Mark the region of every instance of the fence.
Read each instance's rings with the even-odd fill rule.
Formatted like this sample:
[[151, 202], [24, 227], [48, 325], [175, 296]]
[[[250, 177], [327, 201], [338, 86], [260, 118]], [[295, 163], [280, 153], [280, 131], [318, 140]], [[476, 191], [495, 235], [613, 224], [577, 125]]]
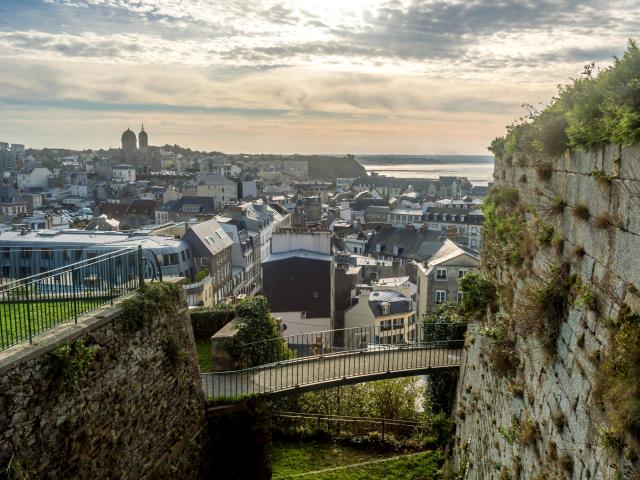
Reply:
[[109, 303], [122, 296], [139, 289], [144, 280], [144, 261], [141, 247], [118, 250], [2, 285], [0, 289], [0, 351], [26, 340], [33, 341], [33, 337], [55, 326], [72, 320], [76, 322], [80, 315]]
[[246, 395], [259, 395], [274, 394], [294, 390], [303, 391], [356, 381], [360, 376], [369, 379], [384, 378], [392, 375], [407, 376], [433, 368], [447, 368], [460, 366], [464, 333], [459, 324], [449, 324], [450, 328], [445, 328], [446, 324], [410, 324], [390, 330], [379, 326], [361, 327], [315, 332], [270, 339], [239, 346], [241, 363], [248, 364], [249, 368], [231, 371], [203, 374], [203, 387], [207, 396], [213, 398], [234, 398]]
[[279, 411], [272, 414], [278, 430], [282, 432], [294, 432], [301, 427], [305, 426], [312, 430], [339, 433], [345, 432], [354, 435], [364, 435], [376, 431], [380, 432], [384, 441], [386, 432], [398, 435], [409, 435], [419, 432], [429, 432], [432, 426], [426, 422], [381, 418], [322, 414]]

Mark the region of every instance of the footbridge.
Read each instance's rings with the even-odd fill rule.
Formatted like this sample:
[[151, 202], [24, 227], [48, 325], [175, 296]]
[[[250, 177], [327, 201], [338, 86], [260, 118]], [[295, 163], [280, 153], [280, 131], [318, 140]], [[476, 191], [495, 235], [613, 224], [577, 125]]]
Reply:
[[447, 325], [413, 324], [409, 325], [382, 327], [361, 327], [349, 329], [329, 330], [276, 338], [245, 345], [246, 352], [260, 352], [261, 356], [274, 360], [243, 369], [206, 373], [202, 375], [203, 388], [207, 397], [211, 399], [227, 399], [248, 396], [274, 396], [291, 394], [381, 379], [419, 375], [438, 369], [459, 368], [461, 360], [464, 338], [464, 325]]

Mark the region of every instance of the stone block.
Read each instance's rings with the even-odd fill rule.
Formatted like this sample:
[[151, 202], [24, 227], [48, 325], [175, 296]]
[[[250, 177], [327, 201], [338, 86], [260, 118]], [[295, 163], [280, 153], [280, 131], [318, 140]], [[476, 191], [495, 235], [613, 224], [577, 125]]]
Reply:
[[626, 227], [628, 231], [637, 235], [640, 235], [640, 182], [636, 183], [638, 184], [633, 185], [630, 189], [632, 197], [629, 203], [628, 208], [628, 221]]
[[611, 184], [604, 184], [597, 182], [593, 176], [587, 175], [580, 175], [578, 178], [578, 202], [587, 205], [592, 216], [596, 216], [601, 213], [609, 211]]
[[609, 176], [617, 176], [620, 174], [620, 170], [621, 150], [619, 145], [615, 144], [609, 144], [604, 147], [602, 157], [602, 170]]
[[213, 371], [219, 372], [235, 370], [242, 367], [238, 363], [238, 359], [232, 355], [235, 337], [238, 332], [237, 322], [232, 320], [215, 334], [211, 339], [211, 349], [212, 365]]
[[637, 144], [632, 146], [623, 147], [621, 152], [620, 173], [620, 178], [627, 180], [640, 180], [640, 145]]
[[570, 165], [570, 172], [586, 175], [595, 170], [598, 170], [602, 168], [602, 155], [600, 150], [595, 149], [590, 151], [578, 150], [571, 156]]
[[566, 184], [565, 197], [566, 203], [570, 206], [574, 206], [580, 202], [579, 193], [579, 180], [581, 176], [577, 174], [573, 173], [567, 173], [565, 179], [566, 177]]
[[636, 285], [640, 285], [640, 268], [638, 268], [638, 255], [640, 251], [640, 236], [631, 233], [618, 230], [615, 236], [615, 253], [611, 267], [615, 271], [618, 276], [626, 282]]

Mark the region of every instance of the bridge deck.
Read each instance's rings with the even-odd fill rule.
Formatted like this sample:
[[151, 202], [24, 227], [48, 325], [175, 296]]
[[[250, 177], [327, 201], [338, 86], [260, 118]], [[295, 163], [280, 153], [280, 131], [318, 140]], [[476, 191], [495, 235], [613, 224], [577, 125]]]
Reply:
[[463, 349], [457, 348], [445, 348], [441, 345], [436, 346], [426, 346], [398, 347], [370, 349], [305, 357], [247, 369], [227, 372], [207, 373], [202, 374], [203, 386], [206, 396], [211, 399], [234, 398], [249, 395], [273, 395], [294, 391], [302, 391], [394, 376], [409, 376], [419, 374], [431, 369], [459, 367]]

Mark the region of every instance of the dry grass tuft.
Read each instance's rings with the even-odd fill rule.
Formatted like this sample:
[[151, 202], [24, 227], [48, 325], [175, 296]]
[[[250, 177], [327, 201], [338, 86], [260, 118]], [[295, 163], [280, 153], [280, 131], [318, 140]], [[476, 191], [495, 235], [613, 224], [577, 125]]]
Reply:
[[590, 213], [588, 207], [584, 204], [577, 204], [572, 210], [573, 216], [581, 220], [586, 221], [590, 218]]

